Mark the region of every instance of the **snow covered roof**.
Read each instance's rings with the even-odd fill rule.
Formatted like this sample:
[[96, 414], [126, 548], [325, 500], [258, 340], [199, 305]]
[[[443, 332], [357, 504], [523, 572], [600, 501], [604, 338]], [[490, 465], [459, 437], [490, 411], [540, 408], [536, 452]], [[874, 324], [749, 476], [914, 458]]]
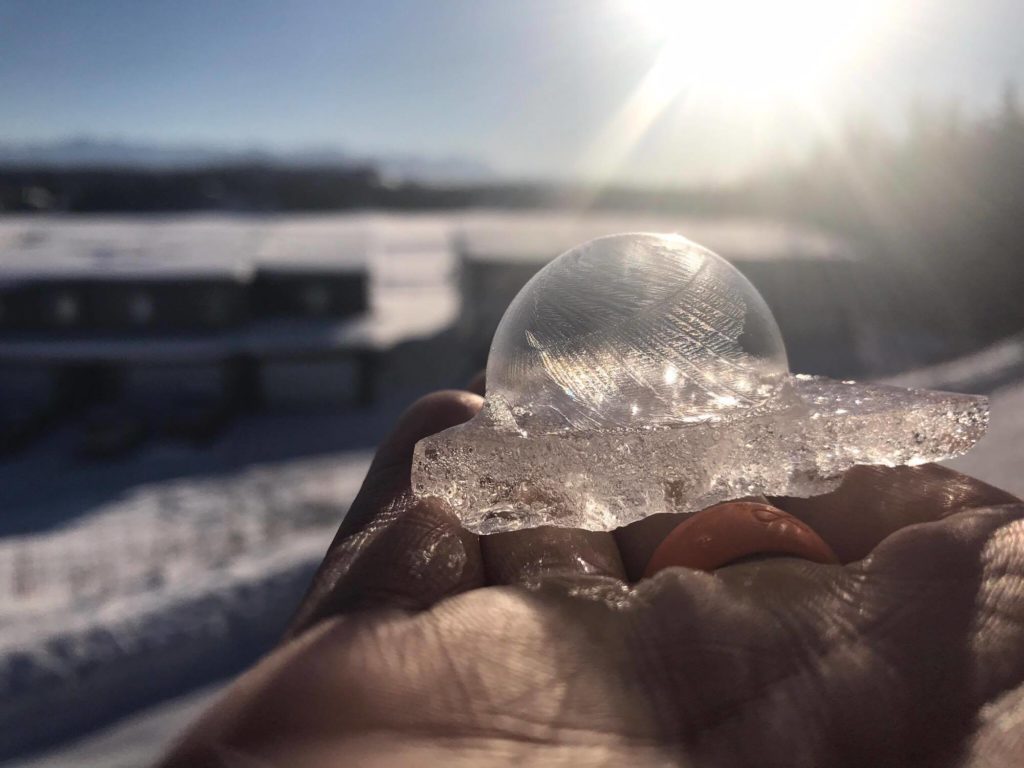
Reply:
[[458, 248], [464, 258], [473, 261], [545, 262], [574, 246], [593, 238], [618, 232], [639, 231], [678, 233], [733, 261], [767, 261], [785, 259], [824, 261], [842, 261], [856, 258], [852, 246], [841, 239], [807, 226], [775, 219], [647, 217], [602, 214], [571, 218], [565, 217], [549, 218], [539, 214], [529, 218], [479, 223], [464, 228], [457, 236]]
[[182, 279], [192, 277], [245, 277], [259, 267], [303, 270], [358, 271], [365, 269], [369, 245], [368, 239], [343, 221], [312, 217], [266, 217], [169, 216], [165, 217], [15, 217], [0, 220], [0, 282], [53, 278], [152, 279]]
[[[451, 282], [450, 217], [422, 217], [369, 213], [310, 216], [183, 215], [126, 217], [0, 216], [0, 284], [56, 280], [110, 281], [137, 279], [179, 281], [194, 278], [222, 282], [226, 279], [246, 281], [257, 271], [269, 278], [344, 277], [359, 273], [366, 286], [369, 308], [357, 317], [324, 317], [320, 323], [250, 322], [243, 328], [221, 329], [213, 336], [204, 339], [152, 338], [87, 338], [58, 333], [46, 338], [0, 338], [0, 357], [8, 360], [103, 359], [169, 359], [217, 357], [227, 348], [269, 355], [286, 349], [312, 352], [340, 347], [387, 348], [403, 340], [431, 336], [452, 323], [459, 299]], [[292, 285], [290, 296], [304, 288]]]

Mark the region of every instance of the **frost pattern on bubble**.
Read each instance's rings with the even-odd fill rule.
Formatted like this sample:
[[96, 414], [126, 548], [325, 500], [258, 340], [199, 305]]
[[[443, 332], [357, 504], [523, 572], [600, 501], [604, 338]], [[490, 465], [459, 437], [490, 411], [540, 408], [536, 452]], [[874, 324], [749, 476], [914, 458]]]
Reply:
[[789, 375], [784, 345], [773, 317], [755, 288], [723, 258], [679, 236], [632, 234], [600, 238], [567, 252], [540, 271], [513, 300], [494, 337], [487, 368], [488, 390], [485, 407], [475, 419], [419, 442], [412, 467], [414, 492], [447, 500], [470, 531], [491, 533], [544, 525], [610, 530], [660, 512], [693, 512], [722, 500], [755, 494], [808, 496], [833, 490], [844, 471], [857, 464], [903, 465], [939, 460], [964, 453], [981, 437], [988, 423], [985, 398]]
[[732, 265], [709, 251], [678, 237], [634, 235], [600, 238], [565, 254], [538, 272], [510, 305], [495, 335], [488, 362], [488, 390], [508, 402], [521, 426], [533, 432], [544, 431], [649, 427], [691, 421], [697, 418], [766, 402], [788, 375], [785, 348], [773, 316], [756, 290]]

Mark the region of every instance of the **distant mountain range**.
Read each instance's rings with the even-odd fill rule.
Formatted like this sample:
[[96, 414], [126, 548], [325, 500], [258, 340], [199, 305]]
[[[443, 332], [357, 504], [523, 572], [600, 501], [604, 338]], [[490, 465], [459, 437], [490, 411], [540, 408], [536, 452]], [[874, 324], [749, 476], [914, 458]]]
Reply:
[[71, 168], [112, 167], [147, 168], [169, 170], [227, 164], [256, 164], [286, 167], [342, 167], [373, 166], [385, 180], [427, 183], [476, 183], [496, 180], [496, 175], [491, 167], [477, 159], [462, 157], [431, 157], [412, 154], [392, 154], [374, 157], [351, 155], [333, 148], [313, 148], [284, 151], [276, 151], [257, 148], [221, 149], [200, 145], [164, 145], [90, 138], [75, 138], [45, 143], [0, 143], [0, 166]]

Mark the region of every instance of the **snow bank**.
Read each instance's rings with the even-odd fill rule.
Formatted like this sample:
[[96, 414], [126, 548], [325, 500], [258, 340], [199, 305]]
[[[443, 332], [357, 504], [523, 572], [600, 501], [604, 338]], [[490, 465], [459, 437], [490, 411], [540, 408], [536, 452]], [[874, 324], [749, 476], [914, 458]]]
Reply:
[[365, 473], [369, 453], [354, 453], [252, 468], [229, 478], [172, 481], [145, 486], [68, 527], [51, 532], [0, 539], [0, 758], [60, 740], [147, 704], [241, 669], [276, 640], [295, 608]]

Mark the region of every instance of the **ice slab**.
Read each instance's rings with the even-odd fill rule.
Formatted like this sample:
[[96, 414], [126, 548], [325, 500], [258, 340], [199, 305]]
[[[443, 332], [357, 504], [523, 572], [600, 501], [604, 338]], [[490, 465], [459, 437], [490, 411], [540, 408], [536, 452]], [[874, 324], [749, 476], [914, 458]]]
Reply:
[[858, 464], [898, 465], [926, 463], [965, 453], [981, 436], [987, 425], [987, 403], [983, 397], [842, 382], [815, 377], [795, 377], [790, 389], [779, 397], [779, 408], [747, 417], [648, 430], [572, 432], [532, 436], [516, 429], [509, 408], [498, 398], [490, 399], [480, 417], [420, 442], [415, 453], [413, 475], [416, 494], [444, 498], [471, 532], [486, 534], [547, 525], [607, 531], [659, 512], [694, 512], [721, 501], [755, 494], [809, 496], [834, 490], [844, 471]]
[[567, 252], [539, 272], [511, 303], [496, 333], [488, 361], [486, 406], [474, 420], [419, 442], [413, 459], [413, 488], [418, 495], [440, 497], [452, 507], [469, 530], [485, 534], [545, 525], [608, 531], [660, 512], [693, 512], [722, 500], [757, 494], [810, 496], [834, 489], [845, 471], [858, 464], [897, 465], [926, 463], [965, 453], [982, 435], [988, 423], [987, 401], [980, 397], [790, 375], [784, 345], [773, 317], [754, 287], [724, 259], [677, 235], [629, 234], [600, 238]]

